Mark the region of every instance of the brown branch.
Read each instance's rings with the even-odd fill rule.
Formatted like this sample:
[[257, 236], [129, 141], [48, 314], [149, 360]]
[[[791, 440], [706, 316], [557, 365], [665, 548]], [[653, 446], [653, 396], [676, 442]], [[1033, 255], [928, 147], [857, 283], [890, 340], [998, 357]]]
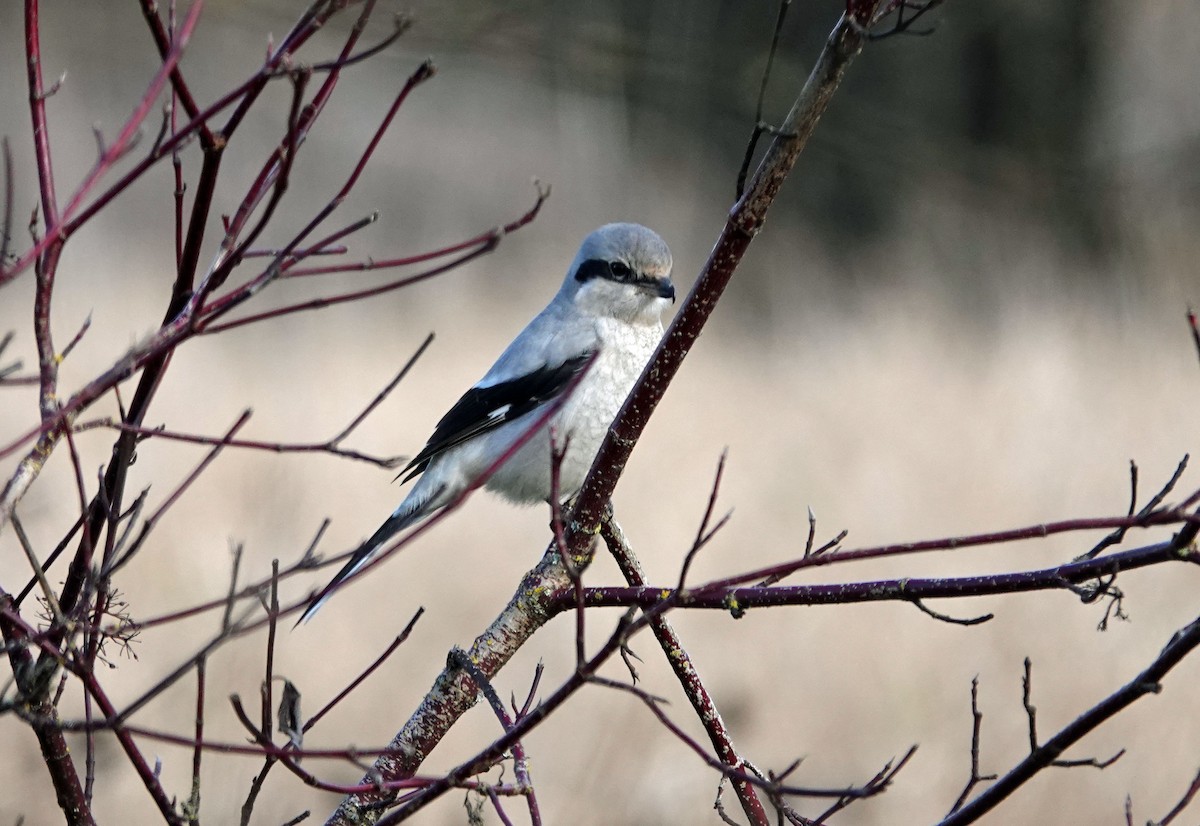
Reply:
[[[35, 158], [44, 224], [48, 239], [59, 220], [55, 188], [49, 129], [46, 113], [46, 95], [43, 85], [40, 41], [39, 0], [25, 0], [25, 52], [28, 90]], [[38, 355], [40, 394], [39, 402], [43, 421], [50, 420], [56, 409], [58, 366], [50, 325], [51, 307], [56, 271], [62, 248], [62, 240], [52, 239], [44, 254], [35, 263], [34, 332]]]
[[[526, 225], [536, 217], [550, 191], [539, 189], [535, 204], [521, 217], [499, 229], [494, 229], [446, 250], [469, 249], [466, 253], [436, 267], [379, 286], [301, 302], [214, 325], [211, 320], [222, 315], [250, 296], [249, 287], [244, 287], [228, 295], [214, 300], [204, 310], [205, 319], [198, 325], [198, 331], [208, 335], [297, 312], [322, 309], [329, 306], [371, 298], [413, 285], [448, 272], [494, 250], [504, 236]], [[291, 276], [387, 268], [443, 256], [444, 250], [433, 254], [358, 264], [339, 265], [332, 267], [291, 272]]]
[[[171, 52], [176, 35], [174, 25], [169, 33], [158, 13], [156, 0], [140, 0], [141, 9], [161, 58], [165, 61]], [[190, 88], [184, 79], [177, 64], [169, 74], [173, 93], [189, 118], [196, 119], [201, 110], [191, 93]], [[201, 123], [197, 130], [202, 144], [206, 149], [215, 143], [215, 136], [205, 123]], [[174, 15], [174, 8], [172, 3], [172, 24]]]
[[403, 462], [406, 457], [378, 457], [339, 447], [340, 443], [352, 433], [387, 397], [406, 376], [434, 339], [434, 335], [430, 333], [396, 375], [348, 425], [325, 442], [293, 443], [235, 439], [180, 433], [166, 430], [160, 427], [150, 428], [133, 426], [108, 419], [89, 422], [75, 426], [74, 432], [97, 427], [107, 427], [148, 438], [158, 438], [195, 444], [254, 449], [277, 453], [302, 452], [322, 452], [341, 457], [368, 462], [387, 469], [394, 468]]
[[972, 730], [970, 754], [970, 776], [964, 788], [952, 806], [949, 813], [953, 813], [961, 808], [974, 789], [979, 783], [994, 780], [998, 777], [994, 774], [982, 774], [980, 770], [980, 740], [982, 720], [982, 714], [978, 707], [978, 674], [971, 681], [971, 696]]
[[1200, 322], [1198, 322], [1196, 313], [1190, 306], [1187, 311], [1187, 318], [1194, 346], [1196, 350], [1198, 358], [1200, 358]]
[[[117, 725], [113, 727], [113, 733], [134, 770], [142, 780], [142, 784], [158, 808], [158, 812], [167, 824], [183, 826], [184, 820], [175, 809], [174, 801], [167, 794], [158, 775], [146, 760], [130, 732]], [[95, 671], [88, 671], [83, 677], [85, 688], [95, 701], [104, 717], [112, 720], [115, 716], [115, 709], [112, 701], [96, 679]]]
[[[1027, 656], [1024, 660], [1024, 673], [1022, 681], [1022, 703], [1027, 715], [1028, 725], [1028, 733], [1031, 754], [1035, 754], [1039, 748], [1036, 730], [1036, 708], [1032, 703], [1032, 661]], [[1049, 766], [1060, 767], [1076, 767], [1089, 766], [1103, 769], [1114, 763], [1125, 753], [1125, 749], [1121, 749], [1108, 759], [1089, 758], [1066, 760], [1057, 759], [1050, 762]]]
[[[0, 152], [3, 156], [4, 178], [4, 192], [3, 213], [0, 217], [0, 274], [5, 270], [10, 254], [10, 246], [12, 239], [12, 224], [14, 212], [14, 201], [15, 197], [13, 164], [11, 148], [7, 136], [1, 136], [0, 141]], [[8, 342], [11, 332], [5, 335], [4, 344]], [[5, 375], [5, 371], [0, 368], [0, 379]], [[4, 347], [0, 345], [0, 352]]]
[[778, 136], [781, 131], [767, 125], [763, 118], [765, 98], [774, 61], [777, 51], [784, 22], [792, 0], [780, 0], [773, 34], [764, 69], [761, 77], [755, 115], [755, 124], [745, 150], [742, 165], [738, 172], [735, 190], [735, 199], [739, 199], [744, 195], [746, 181], [757, 144], [764, 134]]
[[[1177, 466], [1171, 478], [1147, 503], [1136, 515], [1141, 518], [1146, 518], [1156, 510], [1174, 488], [1182, 476], [1188, 464], [1189, 455], [1185, 454]], [[1122, 525], [1112, 532], [1079, 558], [1093, 558], [1108, 548], [1123, 541], [1126, 533], [1131, 525]], [[1130, 479], [1131, 495], [1128, 513], [1130, 517], [1134, 516], [1136, 506], [1138, 487], [1138, 469], [1136, 464], [1130, 461]]]
[[189, 821], [189, 826], [198, 826], [200, 806], [200, 778], [203, 750], [200, 745], [204, 740], [206, 669], [207, 659], [202, 657], [196, 661], [196, 705], [194, 735], [196, 745], [193, 749], [191, 790], [187, 803], [184, 808]]
[[[738, 617], [750, 608], [786, 605], [820, 605], [883, 601], [911, 602], [921, 600], [1031, 592], [1039, 590], [1070, 590], [1077, 594], [1076, 584], [1102, 578], [1110, 579], [1118, 573], [1169, 562], [1200, 564], [1200, 554], [1187, 549], [1191, 539], [1185, 534], [1195, 524], [1191, 522], [1169, 541], [1132, 549], [1097, 559], [1066, 563], [1054, 567], [977, 576], [934, 578], [905, 577], [896, 579], [794, 586], [740, 587], [731, 584], [747, 579], [743, 574], [694, 586], [683, 591], [660, 587], [590, 587], [585, 590], [588, 606], [647, 608], [667, 601], [679, 607], [726, 610]], [[558, 610], [566, 610], [571, 596], [560, 592], [553, 601]], [[1086, 603], [1104, 594], [1107, 589], [1091, 589], [1082, 595]], [[755, 570], [753, 578], [757, 579], [761, 572]]]
[[781, 809], [783, 795], [819, 798], [837, 798], [841, 801], [848, 802], [877, 795], [885, 790], [894, 775], [909, 761], [916, 750], [915, 745], [894, 765], [891, 761], [869, 782], [857, 787], [825, 788], [790, 785], [782, 782], [800, 765], [800, 760], [794, 761], [788, 769], [778, 775], [765, 777], [747, 763], [746, 768], [734, 768], [708, 755], [705, 749], [667, 716], [660, 707], [666, 702], [635, 686], [599, 677], [592, 677], [591, 683], [627, 692], [639, 698], [652, 713], [660, 724], [714, 769], [721, 772], [723, 777], [729, 777], [758, 787], [766, 792]]
[[[735, 204], [714, 249], [663, 340], [617, 416], [598, 453], [576, 504], [573, 540], [579, 549], [598, 528], [603, 510], [646, 424], [719, 300], [754, 237], [761, 229], [767, 212], [828, 105], [850, 63], [867, 41], [860, 27], [852, 23], [849, 15], [843, 15], [826, 43], [804, 87], [767, 152], [744, 196]], [[879, 2], [868, 2], [872, 14]]]
[[[455, 647], [447, 662], [467, 672], [491, 707], [505, 732], [511, 732], [514, 723], [502, 701], [489, 680], [474, 664], [462, 649]], [[513, 767], [518, 786], [527, 789], [527, 802], [530, 816], [531, 826], [541, 826], [542, 821], [536, 795], [528, 769], [528, 758], [523, 745], [519, 739], [515, 739], [510, 747], [513, 758]]]
[[1198, 793], [1200, 795], [1200, 772], [1198, 772], [1187, 789], [1184, 794], [1176, 804], [1161, 820], [1157, 822], [1157, 826], [1169, 826], [1191, 803]]
[[[681, 569], [677, 589], [683, 590], [685, 586], [687, 575], [697, 554], [730, 519], [732, 512], [728, 512], [710, 529], [709, 527], [719, 493], [727, 455], [727, 451], [722, 451], [718, 464], [705, 511], [702, 517], [694, 540], [691, 547], [686, 554]], [[602, 533], [604, 528], [603, 523], [601, 527]]]
[[[873, 794], [884, 789], [891, 784], [895, 776], [911, 761], [918, 747], [914, 744], [898, 761], [886, 763], [876, 775], [861, 788], [867, 793]], [[843, 797], [815, 819], [815, 823], [819, 824], [824, 823], [835, 813], [844, 809], [857, 798], [853, 797]]]
[[[664, 615], [659, 614], [650, 620], [650, 627], [705, 731], [720, 762], [725, 766], [740, 770], [745, 768], [747, 764], [738, 751], [715, 702], [709, 693], [676, 631]], [[645, 586], [645, 576], [638, 560], [629, 545], [619, 524], [610, 517], [602, 523], [601, 534], [630, 587]], [[766, 812], [748, 781], [733, 779], [733, 787], [745, 813], [752, 823], [764, 824], [769, 822]], [[706, 523], [715, 501], [718, 484], [715, 482], [704, 521]], [[697, 542], [704, 531], [702, 526]]]
[[383, 652], [340, 692], [315, 714], [304, 723], [302, 730], [305, 734], [330, 711], [360, 685], [376, 670], [407, 640], [416, 624], [424, 612], [424, 608], [419, 608], [402, 631]]
[[935, 551], [953, 551], [971, 547], [985, 547], [1009, 542], [1035, 540], [1058, 534], [1093, 530], [1117, 528], [1124, 526], [1146, 528], [1158, 525], [1184, 524], [1187, 538], [1181, 534], [1176, 548], [1185, 548], [1195, 537], [1194, 528], [1200, 525], [1200, 514], [1189, 513], [1184, 510], [1191, 500], [1178, 507], [1161, 510], [1145, 516], [1100, 517], [1062, 520], [1000, 531], [953, 537], [946, 537], [907, 543], [899, 543], [821, 554], [817, 553], [788, 562], [765, 567], [709, 583], [709, 587], [729, 587], [766, 578], [786, 576], [804, 568]]
[[[836, 26], [783, 126], [788, 133], [775, 138], [745, 195], [733, 209], [722, 234], [692, 290], [608, 432], [574, 506], [568, 537], [569, 556], [587, 561], [593, 552], [595, 539], [612, 492], [645, 425], [711, 313], [754, 236], [761, 229], [766, 213], [820, 118], [847, 67], [866, 42], [863, 32], [845, 14]], [[552, 545], [543, 562], [527, 575], [507, 609], [471, 648], [485, 674], [492, 676], [536, 629], [549, 619], [543, 588], [570, 583]], [[444, 673], [394, 741], [412, 746], [410, 758], [403, 760], [379, 759], [372, 769], [385, 781], [413, 773], [433, 744], [475, 700], [457, 678]], [[378, 820], [380, 795], [361, 795], [345, 799], [328, 824], [372, 823]], [[419, 794], [404, 810], [412, 811], [434, 796], [431, 792]], [[486, 650], [489, 644], [501, 645], [502, 650]], [[413, 741], [415, 731], [423, 732], [419, 742]], [[879, 2], [868, 3], [873, 14]]]
[[974, 822], [993, 809], [1035, 775], [1055, 762], [1065, 750], [1105, 722], [1144, 696], [1161, 692], [1164, 677], [1200, 644], [1200, 616], [1176, 632], [1161, 652], [1149, 666], [1129, 682], [1089, 709], [1040, 746], [996, 782], [969, 803], [943, 820], [938, 826], [959, 826]]
[[55, 791], [56, 800], [68, 823], [74, 826], [93, 826], [95, 822], [82, 785], [61, 727], [57, 725], [57, 712], [38, 683], [48, 678], [48, 672], [36, 664], [28, 647], [32, 630], [22, 623], [11, 607], [11, 597], [0, 588], [0, 633], [19, 692], [26, 698], [43, 697], [30, 704], [29, 709], [41, 719], [30, 725], [39, 745], [44, 763]]

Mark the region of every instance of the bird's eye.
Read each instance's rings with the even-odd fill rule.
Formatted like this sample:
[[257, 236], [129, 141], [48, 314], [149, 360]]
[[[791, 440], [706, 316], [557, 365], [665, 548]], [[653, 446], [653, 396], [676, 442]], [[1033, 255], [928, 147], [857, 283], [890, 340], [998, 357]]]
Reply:
[[610, 270], [615, 279], [622, 280], [626, 280], [630, 278], [632, 274], [632, 270], [626, 263], [619, 261], [610, 262]]

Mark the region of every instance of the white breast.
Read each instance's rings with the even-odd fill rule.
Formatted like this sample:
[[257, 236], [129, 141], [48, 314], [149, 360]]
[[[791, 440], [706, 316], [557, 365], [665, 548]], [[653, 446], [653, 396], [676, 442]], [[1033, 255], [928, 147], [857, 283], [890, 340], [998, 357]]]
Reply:
[[[568, 448], [559, 470], [559, 495], [562, 500], [577, 493], [612, 421], [662, 336], [662, 325], [632, 325], [611, 319], [599, 319], [596, 323], [601, 349], [595, 362], [550, 424], [554, 429], [556, 446], [561, 450], [565, 442]], [[550, 436], [548, 428], [536, 435], [509, 460], [488, 482], [487, 487], [515, 502], [530, 504], [549, 500], [551, 484]], [[539, 414], [535, 412], [496, 431], [496, 435], [510, 441], [517, 438]]]

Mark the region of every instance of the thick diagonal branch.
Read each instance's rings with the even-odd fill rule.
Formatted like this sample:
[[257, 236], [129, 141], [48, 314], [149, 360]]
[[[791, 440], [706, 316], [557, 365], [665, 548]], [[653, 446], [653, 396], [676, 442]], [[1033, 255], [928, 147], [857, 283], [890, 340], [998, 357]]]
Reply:
[[[743, 197], [734, 206], [713, 252], [659, 347], [624, 404], [598, 454], [576, 504], [568, 532], [568, 550], [578, 565], [590, 562], [602, 516], [630, 454], [662, 396], [707, 321], [749, 245], [764, 223], [766, 214], [843, 77], [846, 68], [866, 43], [866, 28], [860, 21], [870, 21], [879, 2], [870, 2], [855, 20], [845, 14], [832, 32], [814, 68]], [[550, 586], [568, 587], [570, 581], [553, 542], [544, 559], [526, 578], [505, 610], [476, 641], [470, 652], [484, 675], [491, 678], [550, 616], [545, 609], [545, 597]], [[477, 694], [466, 675], [447, 667], [392, 744], [410, 750], [403, 759], [390, 756], [379, 759], [364, 782], [374, 779], [389, 782], [413, 775], [430, 749], [475, 702]], [[346, 825], [376, 823], [384, 812], [380, 804], [395, 797], [389, 791], [348, 797], [326, 823]], [[423, 738], [419, 749], [411, 741], [415, 731]], [[754, 820], [753, 809], [746, 812]]]

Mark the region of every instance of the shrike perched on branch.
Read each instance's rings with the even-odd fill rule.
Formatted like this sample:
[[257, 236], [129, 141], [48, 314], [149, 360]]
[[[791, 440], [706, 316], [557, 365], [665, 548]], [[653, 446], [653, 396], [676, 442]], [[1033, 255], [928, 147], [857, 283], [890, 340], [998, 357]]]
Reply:
[[[556, 447], [567, 447], [559, 469], [559, 496], [565, 500], [577, 494], [609, 426], [662, 336], [661, 313], [676, 295], [670, 277], [673, 259], [664, 241], [653, 231], [633, 223], [613, 223], [593, 231], [584, 240], [557, 294], [508, 346], [488, 372], [442, 417], [429, 441], [404, 469], [405, 481], [421, 476], [394, 513], [363, 543], [333, 580], [313, 598], [299, 621], [310, 619], [343, 580], [357, 572], [391, 537], [453, 501], [495, 463], [510, 454], [484, 485], [515, 503], [547, 502], [551, 495], [551, 427], [556, 435]], [[514, 445], [586, 367], [568, 398], [540, 430], [514, 452]]]

